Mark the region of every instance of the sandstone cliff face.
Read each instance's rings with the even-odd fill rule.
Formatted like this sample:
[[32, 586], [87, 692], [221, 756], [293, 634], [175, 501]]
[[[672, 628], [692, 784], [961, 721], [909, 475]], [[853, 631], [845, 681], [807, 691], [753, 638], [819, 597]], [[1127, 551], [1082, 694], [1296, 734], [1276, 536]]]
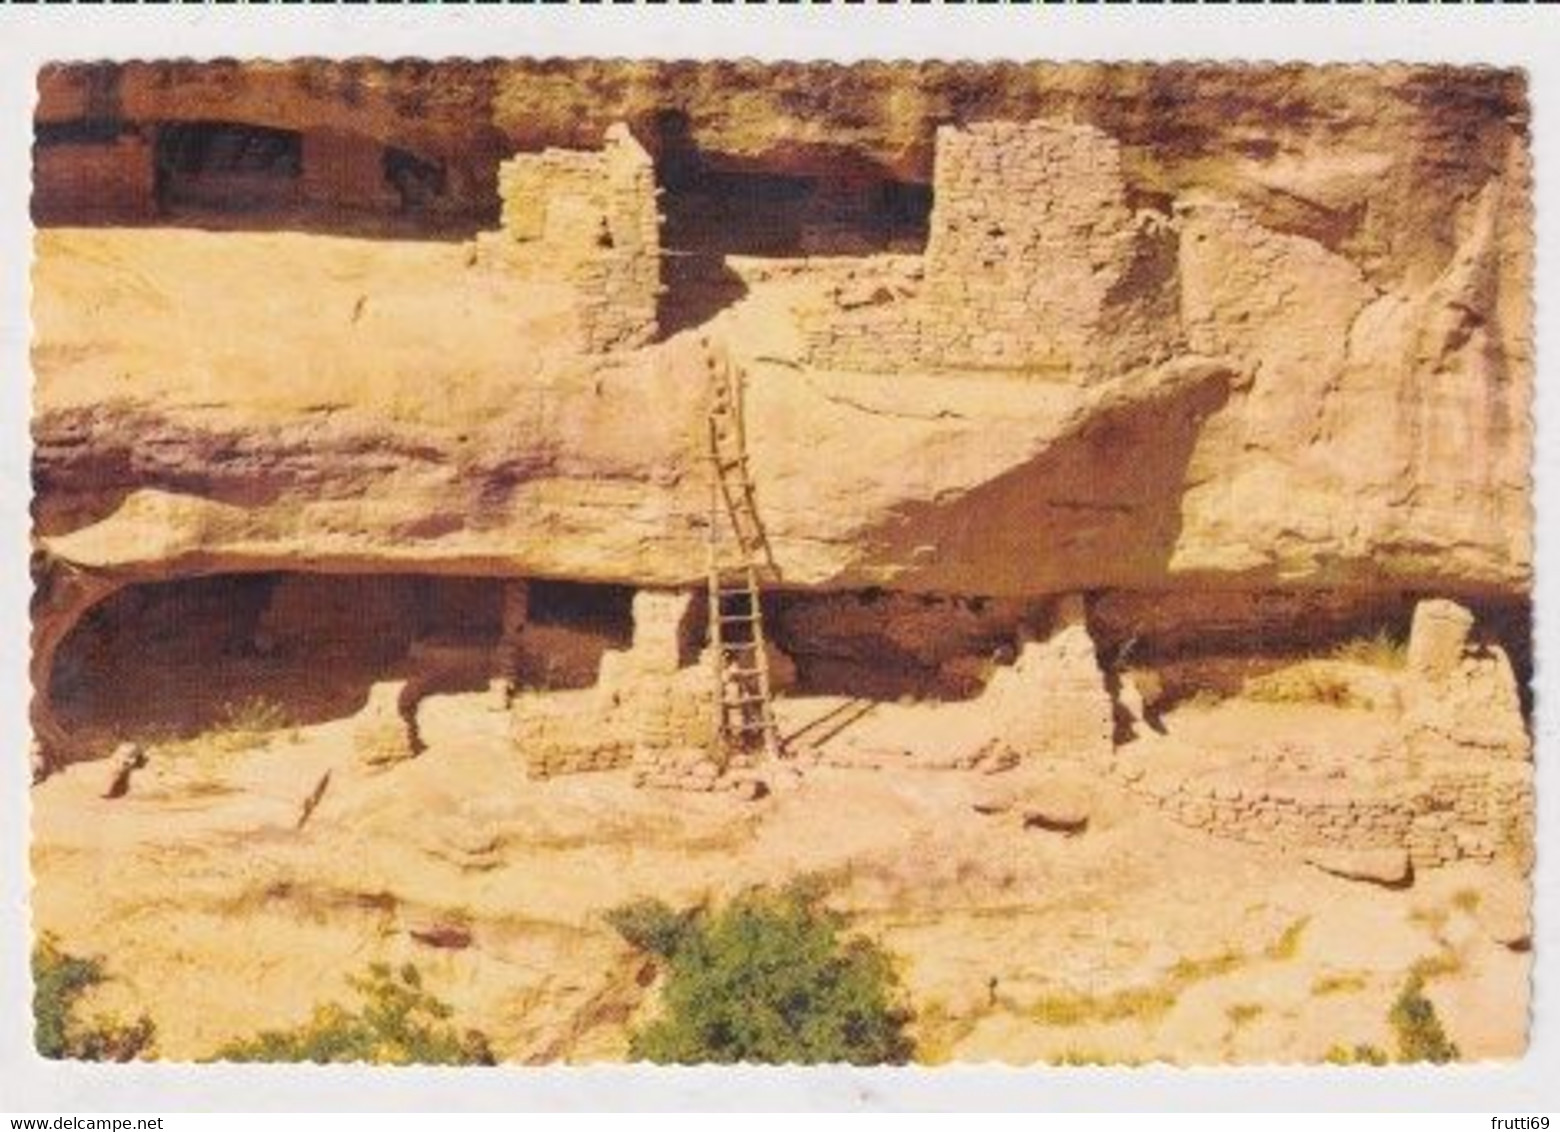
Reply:
[[597, 148], [611, 123], [623, 120], [654, 153], [682, 144], [719, 167], [830, 176], [874, 175], [930, 182], [937, 124], [1045, 120], [1094, 125], [1122, 143], [1135, 192], [1161, 201], [1203, 187], [1246, 205], [1268, 226], [1312, 238], [1352, 259], [1377, 285], [1430, 283], [1460, 240], [1456, 205], [1470, 202], [1492, 177], [1509, 175], [1513, 141], [1525, 142], [1528, 111], [1523, 76], [1494, 70], [1401, 66], [1252, 67], [1067, 64], [871, 63], [859, 64], [554, 60], [366, 61], [67, 63], [40, 74], [39, 124], [110, 120], [133, 124], [222, 120], [368, 136], [451, 162], [457, 200], [496, 217], [496, 165], [511, 153], [553, 146]]
[[[937, 123], [1052, 120], [1092, 125], [1121, 155], [1112, 224], [1130, 236], [1082, 245], [1142, 256], [1139, 230], [1155, 232], [1147, 342], [1062, 376], [991, 374], [968, 356], [938, 370], [812, 364], [803, 327], [853, 316], [848, 296], [892, 275], [886, 260], [733, 262], [735, 299], [680, 321], [723, 342], [748, 369], [748, 438], [759, 502], [786, 584], [1024, 596], [1084, 588], [1322, 587], [1522, 594], [1530, 577], [1531, 214], [1523, 82], [1515, 74], [1447, 69], [866, 66], [564, 62], [418, 63], [60, 66], [41, 76], [40, 122], [222, 120], [368, 135], [447, 164], [448, 208], [495, 215], [496, 162], [515, 148], [598, 147], [611, 120], [624, 120], [662, 165], [671, 146], [692, 147], [707, 168], [816, 177], [930, 180]], [[370, 242], [294, 234], [101, 229], [40, 232], [35, 270], [37, 530], [53, 557], [127, 579], [244, 569], [399, 570], [542, 575], [679, 586], [699, 579], [705, 491], [699, 444], [704, 393], [690, 336], [590, 357], [571, 333], [571, 289], [504, 270], [459, 243]], [[1137, 279], [1116, 261], [1100, 263], [1103, 303]]]
[[[833, 896], [903, 955], [926, 1045], [958, 1058], [1316, 1059], [1340, 1041], [1376, 1041], [1407, 973], [1434, 963], [1449, 1026], [1469, 1058], [1520, 1055], [1525, 1040], [1533, 844], [1530, 710], [1531, 205], [1524, 84], [1519, 74], [1445, 69], [353, 61], [56, 67], [42, 74], [35, 164], [33, 754], [35, 793], [35, 925], [121, 959], [124, 1016], [149, 1008], [168, 1057], [203, 1058], [225, 1041], [308, 1016], [312, 998], [367, 958], [417, 962], [517, 1061], [620, 1056], [653, 972], [608, 935], [608, 910], [649, 895], [682, 907], [805, 873], [846, 878]], [[706, 602], [712, 450], [739, 449], [777, 578], [720, 573]], [[194, 964], [220, 992], [240, 973], [253, 994], [164, 995]], [[709, 412], [730, 362], [742, 412]], [[1112, 1006], [1165, 997], [1125, 1031]], [[1344, 971], [1359, 993], [1317, 991]]]

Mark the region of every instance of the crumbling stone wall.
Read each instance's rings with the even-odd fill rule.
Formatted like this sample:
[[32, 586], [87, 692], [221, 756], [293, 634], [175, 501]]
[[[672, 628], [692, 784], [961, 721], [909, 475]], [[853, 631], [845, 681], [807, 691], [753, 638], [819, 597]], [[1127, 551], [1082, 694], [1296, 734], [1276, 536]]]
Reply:
[[[582, 693], [516, 696], [513, 711], [513, 734], [532, 778], [636, 765], [641, 780], [654, 785], [681, 785], [696, 764], [708, 761], [713, 713], [708, 669], [700, 665], [684, 665], [694, 597], [688, 592], [641, 590], [633, 600], [634, 637], [630, 648], [604, 653], [596, 686]], [[698, 773], [698, 780], [712, 786], [721, 768], [712, 774]]]
[[1363, 851], [1402, 849], [1414, 868], [1428, 868], [1464, 859], [1487, 862], [1501, 857], [1522, 864], [1531, 850], [1534, 778], [1528, 739], [1510, 663], [1501, 647], [1478, 639], [1473, 614], [1455, 602], [1428, 599], [1415, 606], [1405, 668], [1401, 673], [1370, 671], [1377, 681], [1393, 685], [1392, 694], [1368, 697], [1401, 717], [1407, 737], [1347, 772], [1290, 742], [1279, 742], [1247, 762], [1190, 777], [1162, 771], [1120, 758], [1112, 768], [1128, 787], [1181, 824], [1232, 839], [1292, 847]]
[[1152, 214], [1137, 215], [1129, 205], [1119, 148], [1111, 137], [1090, 127], [1039, 121], [938, 128], [930, 232], [921, 287], [905, 299], [884, 288], [874, 304], [850, 300], [813, 314], [807, 331], [813, 364], [823, 368], [1002, 371], [1033, 379], [1086, 382], [1125, 369], [1163, 362], [1176, 342], [1175, 237]]
[[1087, 624], [1086, 606], [1082, 595], [1066, 595], [1059, 600], [1048, 633], [1022, 632], [1014, 664], [997, 670], [979, 700], [982, 711], [993, 731], [998, 748], [1019, 759], [1108, 757], [1114, 748], [1114, 708]]
[[660, 219], [652, 160], [624, 125], [618, 123], [607, 130], [603, 150], [596, 152], [555, 149], [517, 155], [499, 167], [502, 231], [478, 240], [480, 248], [507, 270], [531, 277], [571, 283], [577, 293], [575, 310], [582, 347], [591, 353], [641, 346], [655, 339], [658, 330], [657, 304], [660, 293]]
[[1405, 717], [1410, 751], [1423, 760], [1439, 758], [1478, 762], [1486, 758], [1525, 759], [1530, 751], [1515, 677], [1509, 658], [1499, 645], [1473, 637], [1474, 615], [1453, 601], [1422, 601], [1415, 609], [1408, 656], [1408, 670], [1414, 677], [1405, 690]]
[[1132, 792], [1152, 803], [1177, 823], [1234, 840], [1302, 849], [1316, 848], [1350, 850], [1403, 849], [1416, 870], [1467, 859], [1479, 861], [1520, 857], [1532, 838], [1533, 777], [1531, 764], [1514, 763], [1477, 767], [1443, 767], [1411, 776], [1405, 763], [1405, 780], [1371, 790], [1351, 781], [1313, 780], [1289, 785], [1236, 781], [1175, 780], [1146, 774], [1143, 767], [1119, 762], [1117, 771]]
[[596, 689], [585, 692], [516, 696], [512, 706], [512, 735], [530, 778], [547, 778], [559, 775], [614, 769], [628, 765], [634, 754], [634, 739], [621, 716], [601, 713]]

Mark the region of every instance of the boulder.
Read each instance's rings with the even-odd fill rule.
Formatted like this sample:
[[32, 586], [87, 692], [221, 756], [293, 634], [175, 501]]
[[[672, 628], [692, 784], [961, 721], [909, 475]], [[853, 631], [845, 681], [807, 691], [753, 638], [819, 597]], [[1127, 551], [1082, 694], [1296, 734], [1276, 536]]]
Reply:
[[413, 940], [433, 948], [448, 950], [463, 950], [471, 945], [473, 937], [468, 925], [452, 921], [435, 920], [410, 927], [407, 932]]
[[1069, 833], [1079, 833], [1087, 827], [1093, 807], [1093, 791], [1080, 775], [1063, 774], [1038, 776], [1020, 773], [996, 778], [973, 799], [971, 808], [983, 815], [1016, 814], [1022, 827]]
[[1399, 847], [1366, 849], [1314, 848], [1307, 851], [1305, 857], [1306, 862], [1323, 871], [1347, 879], [1356, 880], [1391, 888], [1404, 887], [1412, 882], [1413, 872], [1408, 851]]
[[1083, 832], [1088, 825], [1090, 816], [1087, 807], [1074, 800], [1058, 797], [1029, 802], [1021, 807], [1022, 823], [1025, 828], [1036, 828], [1048, 831], [1075, 834]]
[[106, 799], [116, 799], [125, 795], [129, 790], [131, 775], [146, 763], [146, 754], [141, 747], [133, 743], [121, 743], [114, 751], [110, 759], [110, 775], [102, 796]]

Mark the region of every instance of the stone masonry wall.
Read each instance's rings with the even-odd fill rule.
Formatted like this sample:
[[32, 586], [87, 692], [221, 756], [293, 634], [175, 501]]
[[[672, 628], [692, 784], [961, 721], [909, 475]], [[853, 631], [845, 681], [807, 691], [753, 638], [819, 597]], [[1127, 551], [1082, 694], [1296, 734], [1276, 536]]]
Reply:
[[512, 732], [532, 778], [634, 765], [641, 780], [650, 784], [713, 787], [721, 769], [710, 763], [711, 774], [700, 764], [707, 763], [712, 715], [707, 668], [682, 665], [693, 595], [684, 592], [644, 590], [634, 595], [634, 636], [631, 648], [604, 653], [596, 686], [580, 692], [531, 695], [521, 692], [514, 699]]
[[653, 340], [658, 332], [657, 305], [660, 292], [660, 219], [652, 160], [626, 127], [618, 123], [607, 130], [604, 148], [598, 152], [553, 149], [517, 155], [499, 167], [502, 231], [478, 239], [481, 250], [509, 271], [528, 277], [569, 282], [577, 289], [576, 315], [583, 348], [592, 353], [641, 346]]
[[1168, 228], [1130, 209], [1118, 144], [1106, 134], [1088, 127], [1038, 121], [939, 128], [937, 132], [933, 206], [922, 287], [906, 299], [884, 289], [882, 302], [847, 310], [841, 305], [815, 312], [807, 329], [812, 363], [822, 368], [1004, 371], [1035, 380], [1089, 381], [1121, 370], [1163, 362], [1177, 339], [1178, 301], [1175, 285], [1175, 241]]
[[511, 734], [531, 778], [548, 778], [559, 775], [614, 769], [628, 765], [634, 754], [634, 738], [623, 719], [599, 713], [597, 689], [586, 691], [515, 696], [511, 709]]
[[1022, 760], [1108, 758], [1113, 748], [1113, 707], [1088, 626], [1084, 596], [1072, 594], [1059, 598], [1048, 632], [1038, 635], [1023, 631], [1014, 664], [996, 670], [979, 700], [980, 710], [991, 728], [997, 748]]
[[1392, 685], [1367, 695], [1351, 687], [1351, 700], [1375, 702], [1401, 719], [1408, 740], [1380, 751], [1365, 763], [1346, 768], [1286, 741], [1255, 752], [1247, 763], [1227, 764], [1193, 775], [1175, 773], [1120, 757], [1111, 770], [1125, 785], [1181, 824], [1233, 839], [1305, 849], [1357, 851], [1401, 850], [1416, 870], [1468, 859], [1485, 862], [1501, 858], [1527, 868], [1533, 839], [1534, 773], [1511, 664], [1501, 647], [1476, 637], [1473, 614], [1450, 600], [1424, 600], [1416, 606], [1403, 671], [1365, 670], [1374, 683]]
[[1367, 792], [1352, 782], [1310, 781], [1288, 785], [1242, 784], [1236, 781], [1167, 780], [1146, 774], [1142, 767], [1117, 763], [1117, 772], [1131, 791], [1154, 804], [1177, 823], [1235, 840], [1305, 849], [1377, 850], [1402, 848], [1417, 870], [1465, 859], [1487, 862], [1499, 857], [1520, 857], [1532, 837], [1533, 778], [1531, 764], [1510, 763], [1481, 767], [1446, 766], [1426, 771], [1389, 787]]

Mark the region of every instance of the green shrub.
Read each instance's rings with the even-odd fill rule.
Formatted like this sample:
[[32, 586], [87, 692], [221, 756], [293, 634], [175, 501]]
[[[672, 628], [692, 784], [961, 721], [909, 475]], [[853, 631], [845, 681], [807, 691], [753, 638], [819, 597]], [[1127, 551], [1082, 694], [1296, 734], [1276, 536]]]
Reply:
[[1423, 995], [1424, 979], [1418, 973], [1409, 977], [1387, 1016], [1396, 1036], [1399, 1061], [1443, 1063], [1459, 1059], [1460, 1054], [1456, 1045], [1449, 1040], [1430, 1000]]
[[661, 1016], [632, 1035], [631, 1052], [634, 1058], [666, 1063], [716, 1062], [902, 1064], [911, 1056], [912, 1044], [905, 1031], [911, 1015], [899, 1004], [900, 988], [889, 956], [869, 940], [841, 938], [844, 918], [821, 907], [817, 890], [794, 885], [778, 892], [756, 890], [738, 897], [716, 914], [694, 914], [669, 957]]
[[75, 1017], [77, 1002], [90, 988], [107, 980], [100, 959], [76, 957], [61, 950], [54, 936], [45, 934], [38, 941], [31, 956], [34, 985], [33, 1005], [36, 1048], [44, 1058], [104, 1061], [127, 1061], [154, 1053], [155, 1025], [144, 1014], [128, 1027], [111, 1018], [98, 1018], [86, 1023]]
[[1409, 970], [1410, 978], [1419, 981], [1421, 985], [1431, 980], [1459, 974], [1464, 968], [1465, 964], [1461, 955], [1451, 947], [1443, 946], [1441, 950], [1434, 955], [1421, 957], [1412, 964]]
[[[1459, 1059], [1461, 1055], [1457, 1046], [1449, 1040], [1431, 1002], [1423, 993], [1425, 977], [1419, 970], [1412, 970], [1388, 1014], [1388, 1021], [1395, 1034], [1397, 1049], [1396, 1060], [1403, 1063], [1426, 1062], [1441, 1064]], [[1337, 1044], [1324, 1055], [1327, 1062], [1342, 1065], [1386, 1065], [1390, 1058], [1375, 1046], [1357, 1044], [1351, 1049]]]
[[492, 1065], [496, 1061], [485, 1036], [474, 1028], [462, 1032], [447, 1024], [453, 1009], [422, 989], [421, 974], [409, 963], [393, 973], [387, 964], [372, 964], [366, 975], [348, 980], [362, 1001], [355, 1012], [335, 1003], [317, 1007], [307, 1023], [290, 1031], [264, 1031], [252, 1039], [230, 1043], [219, 1050], [214, 1059], [243, 1062], [286, 1062], [472, 1065]]
[[645, 898], [613, 908], [604, 915], [607, 921], [632, 947], [664, 959], [670, 959], [689, 937], [698, 914], [697, 907], [678, 912], [659, 899]]

